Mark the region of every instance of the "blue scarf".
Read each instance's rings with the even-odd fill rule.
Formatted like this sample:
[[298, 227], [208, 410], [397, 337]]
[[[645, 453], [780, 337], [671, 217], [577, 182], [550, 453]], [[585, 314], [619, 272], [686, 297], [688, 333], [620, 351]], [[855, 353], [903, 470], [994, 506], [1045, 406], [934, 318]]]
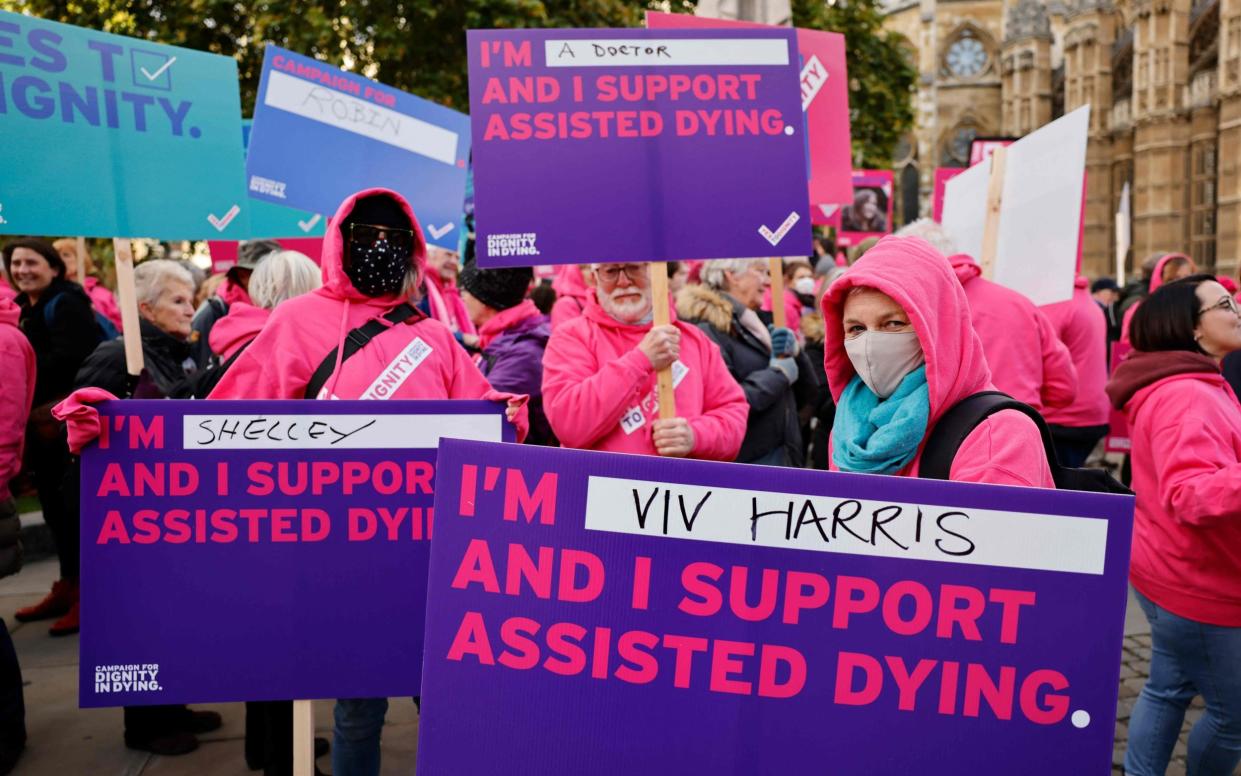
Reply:
[[907, 375], [889, 398], [881, 401], [856, 374], [841, 395], [832, 430], [833, 461], [840, 471], [875, 474], [893, 474], [906, 466], [914, 457], [927, 429], [930, 410], [926, 369], [924, 365]]

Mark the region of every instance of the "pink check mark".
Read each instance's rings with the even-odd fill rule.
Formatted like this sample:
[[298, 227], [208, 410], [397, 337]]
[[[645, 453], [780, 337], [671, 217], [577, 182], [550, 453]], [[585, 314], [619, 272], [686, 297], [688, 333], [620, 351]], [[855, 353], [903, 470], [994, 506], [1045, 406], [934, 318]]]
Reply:
[[240, 206], [235, 204], [221, 217], [217, 217], [212, 214], [208, 214], [207, 219], [212, 226], [219, 232], [224, 231], [240, 212]]

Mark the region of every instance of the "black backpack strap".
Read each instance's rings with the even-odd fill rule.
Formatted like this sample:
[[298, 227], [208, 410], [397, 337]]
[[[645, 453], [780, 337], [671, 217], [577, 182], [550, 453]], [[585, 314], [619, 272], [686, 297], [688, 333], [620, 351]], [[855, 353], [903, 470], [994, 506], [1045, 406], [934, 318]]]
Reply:
[[920, 459], [918, 476], [922, 478], [948, 480], [952, 464], [961, 445], [973, 430], [991, 415], [1004, 410], [1016, 410], [1028, 416], [1039, 429], [1050, 468], [1054, 478], [1060, 469], [1050, 430], [1038, 410], [999, 391], [983, 391], [967, 397], [959, 402], [942, 415], [928, 436]]
[[[427, 316], [409, 303], [404, 303], [382, 316], [383, 320], [373, 319], [350, 331], [345, 337], [344, 348], [339, 357], [342, 364], [364, 347], [374, 338], [392, 327], [383, 323], [384, 319], [394, 326], [404, 323], [414, 324]], [[302, 397], [309, 399], [316, 398], [331, 376], [336, 366], [338, 348], [333, 348], [312, 375]]]

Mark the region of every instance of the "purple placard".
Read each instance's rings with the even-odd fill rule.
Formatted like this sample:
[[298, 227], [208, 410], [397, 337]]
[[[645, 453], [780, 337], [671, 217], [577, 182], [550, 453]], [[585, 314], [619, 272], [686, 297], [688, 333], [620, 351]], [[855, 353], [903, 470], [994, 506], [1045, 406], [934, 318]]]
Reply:
[[440, 446], [436, 535], [432, 546], [418, 765], [420, 776], [520, 773], [609, 775], [709, 773], [838, 774], [1110, 774], [1133, 505], [1133, 498], [549, 449], [532, 449], [448, 440]]
[[301, 401], [124, 401], [99, 404], [103, 435], [81, 458], [82, 607], [80, 701], [82, 707], [176, 703], [410, 695], [418, 693], [436, 445], [441, 435], [512, 441], [503, 405], [480, 401], [305, 402]]
[[557, 29], [553, 30], [469, 30], [468, 38], [478, 264], [488, 267], [616, 261], [647, 261], [808, 254], [811, 246], [805, 147], [795, 32], [790, 29], [697, 30]]

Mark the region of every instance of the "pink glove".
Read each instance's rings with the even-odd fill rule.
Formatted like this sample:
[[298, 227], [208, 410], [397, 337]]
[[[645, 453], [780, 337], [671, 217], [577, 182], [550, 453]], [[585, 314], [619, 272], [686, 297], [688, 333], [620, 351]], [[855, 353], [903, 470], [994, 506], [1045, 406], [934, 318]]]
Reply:
[[98, 410], [92, 405], [109, 400], [117, 400], [116, 396], [105, 390], [98, 388], [89, 387], [76, 390], [52, 409], [53, 418], [67, 423], [68, 441], [71, 452], [76, 455], [80, 454], [83, 448], [98, 438], [101, 432], [100, 420]]
[[529, 432], [529, 413], [527, 405], [530, 396], [523, 394], [513, 394], [490, 389], [480, 398], [490, 401], [503, 402], [507, 403], [506, 416], [516, 429], [516, 438], [518, 443], [523, 443]]

